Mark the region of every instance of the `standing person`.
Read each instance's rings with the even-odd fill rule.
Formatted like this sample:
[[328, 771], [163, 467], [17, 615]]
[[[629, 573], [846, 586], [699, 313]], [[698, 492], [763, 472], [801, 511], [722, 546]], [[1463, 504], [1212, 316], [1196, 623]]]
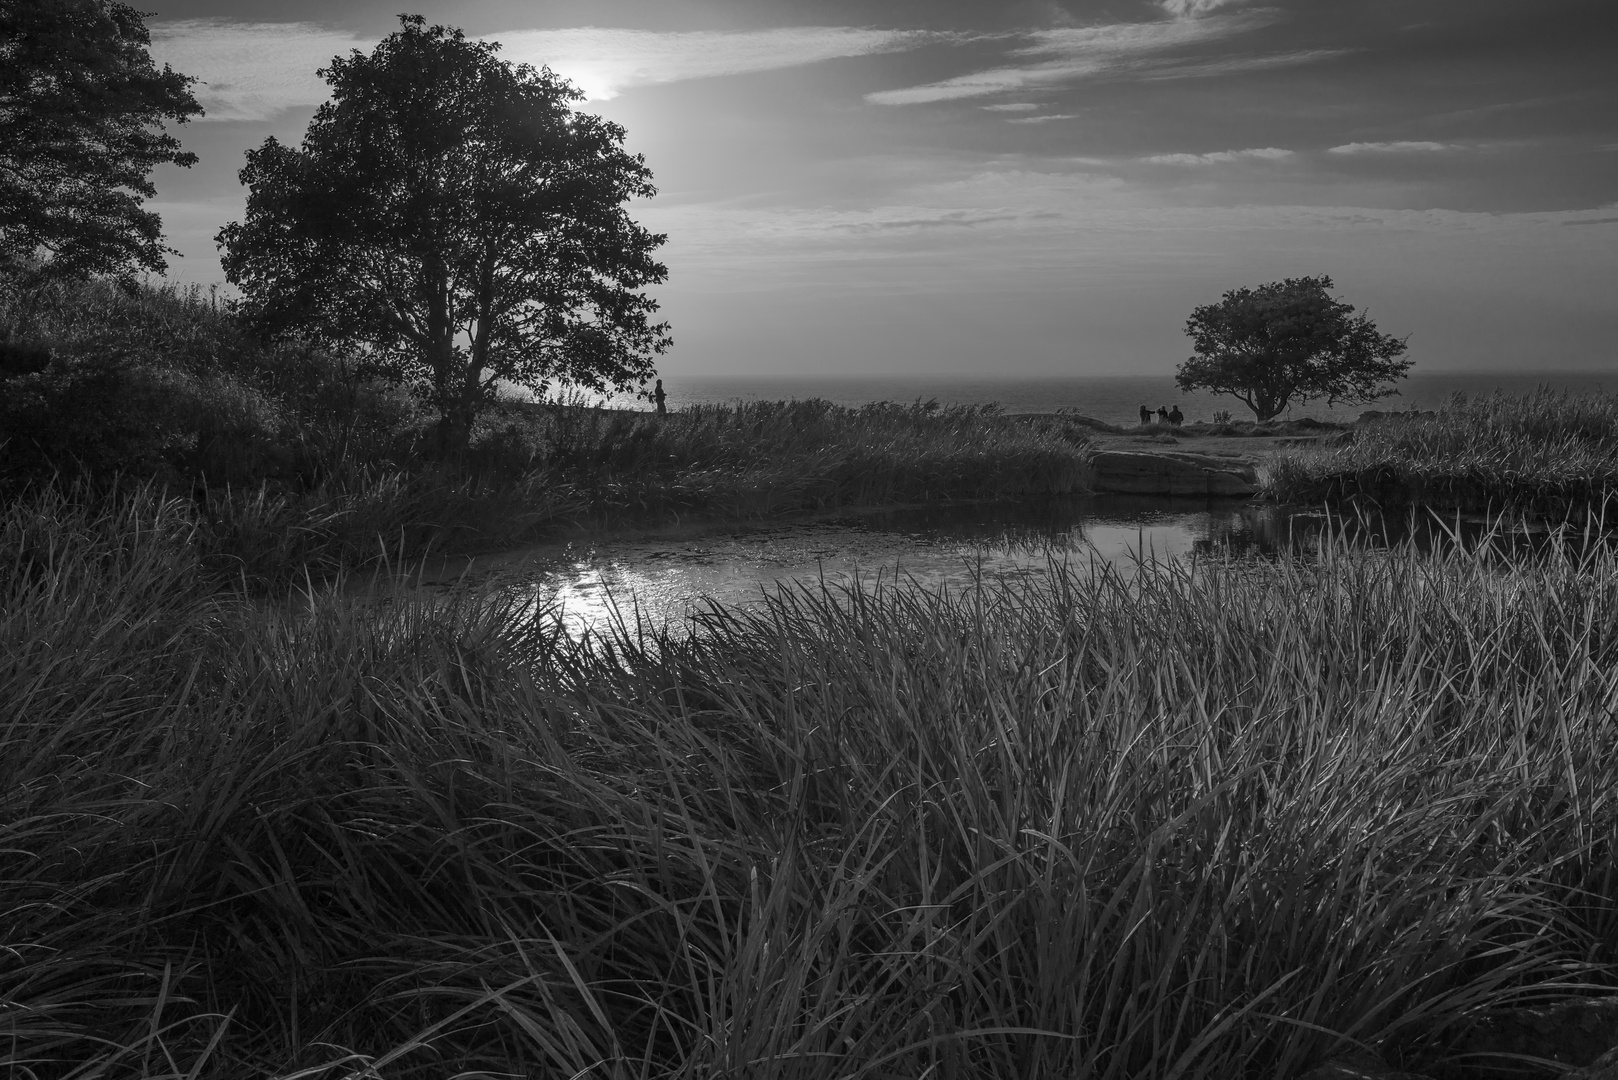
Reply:
[[1144, 426], [1150, 423], [1152, 415], [1151, 411], [1143, 404], [1139, 407], [1140, 424]]
[[657, 416], [661, 418], [666, 416], [666, 396], [661, 379], [657, 379], [653, 395], [655, 402]]
[[1184, 417], [1177, 403], [1168, 415], [1169, 420], [1171, 424], [1177, 427], [1183, 423]]
[[1168, 420], [1168, 411], [1166, 407], [1160, 406], [1157, 411], [1157, 415], [1160, 423], [1166, 423]]

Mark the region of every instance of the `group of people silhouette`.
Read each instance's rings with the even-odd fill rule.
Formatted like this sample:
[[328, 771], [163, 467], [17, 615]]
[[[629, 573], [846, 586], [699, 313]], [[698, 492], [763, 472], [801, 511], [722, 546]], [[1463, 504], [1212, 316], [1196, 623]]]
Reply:
[[[1158, 422], [1178, 426], [1182, 424], [1184, 416], [1177, 404], [1172, 410], [1160, 406], [1156, 411], [1156, 418]], [[1153, 413], [1143, 403], [1139, 411], [1141, 425], [1147, 425], [1153, 421]]]

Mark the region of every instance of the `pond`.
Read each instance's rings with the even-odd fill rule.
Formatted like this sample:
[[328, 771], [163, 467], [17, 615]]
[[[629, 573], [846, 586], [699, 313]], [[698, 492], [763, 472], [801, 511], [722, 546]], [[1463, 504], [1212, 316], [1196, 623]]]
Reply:
[[726, 606], [758, 603], [766, 592], [792, 582], [866, 588], [901, 578], [932, 588], [963, 588], [979, 577], [986, 581], [1046, 573], [1052, 560], [1076, 562], [1103, 561], [1128, 576], [1142, 563], [1218, 553], [1269, 553], [1310, 541], [1327, 523], [1322, 513], [1244, 503], [1129, 496], [1091, 496], [1024, 504], [995, 503], [849, 512], [803, 521], [710, 524], [527, 548], [447, 568], [422, 583], [442, 589], [481, 585], [529, 593], [537, 606], [558, 606], [567, 630], [576, 636], [621, 616], [632, 625], [637, 617], [656, 625], [676, 624], [711, 602]]
[[1128, 578], [1143, 564], [1199, 557], [1268, 557], [1286, 550], [1313, 553], [1327, 531], [1342, 528], [1376, 546], [1413, 535], [1423, 549], [1459, 538], [1469, 548], [1486, 536], [1495, 547], [1541, 547], [1563, 534], [1542, 524], [1501, 533], [1480, 520], [1341, 518], [1318, 509], [1234, 500], [1209, 501], [1148, 496], [1083, 496], [1032, 503], [993, 503], [856, 511], [797, 521], [707, 523], [532, 547], [450, 564], [412, 581], [435, 590], [491, 587], [529, 596], [537, 609], [558, 608], [566, 630], [575, 637], [622, 619], [674, 626], [711, 603], [727, 606], [758, 604], [766, 593], [793, 582], [870, 589], [882, 582], [913, 581], [926, 588], [966, 588], [979, 578], [989, 583], [1048, 572], [1053, 560], [1085, 565], [1098, 560]]

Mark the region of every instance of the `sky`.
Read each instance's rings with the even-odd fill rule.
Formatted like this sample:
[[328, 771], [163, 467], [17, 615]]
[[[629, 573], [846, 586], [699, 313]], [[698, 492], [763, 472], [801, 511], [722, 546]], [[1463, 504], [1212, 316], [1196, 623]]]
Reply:
[[[577, 108], [617, 121], [652, 170], [659, 194], [631, 205], [632, 216], [669, 239], [660, 252], [669, 280], [653, 288], [675, 343], [658, 364], [662, 375], [1166, 375], [1190, 355], [1186, 316], [1231, 289], [1304, 275], [1330, 275], [1338, 295], [1408, 342], [1416, 373], [1618, 371], [1618, 30], [1594, 0], [497, 0], [419, 3], [410, 11], [502, 45], [502, 58], [549, 66], [589, 95]], [[404, 0], [145, 0], [155, 59], [193, 76], [206, 116], [177, 129], [198, 165], [157, 170], [157, 198], [178, 282], [223, 282], [213, 235], [244, 212], [243, 154], [271, 136], [296, 146], [327, 89], [316, 69], [393, 31]]]

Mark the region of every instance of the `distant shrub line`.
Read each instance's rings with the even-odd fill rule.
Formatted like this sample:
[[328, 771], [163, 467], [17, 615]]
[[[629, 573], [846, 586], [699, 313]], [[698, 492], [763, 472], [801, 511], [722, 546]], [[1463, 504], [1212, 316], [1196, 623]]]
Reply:
[[1268, 497], [1295, 502], [1352, 502], [1389, 508], [1417, 505], [1443, 510], [1510, 512], [1538, 517], [1581, 519], [1590, 510], [1600, 508], [1618, 489], [1618, 396], [1597, 393], [1573, 394], [1545, 389], [1523, 396], [1456, 396], [1437, 411], [1416, 414], [1386, 413], [1312, 445], [1286, 449], [1274, 459], [1262, 480]]

